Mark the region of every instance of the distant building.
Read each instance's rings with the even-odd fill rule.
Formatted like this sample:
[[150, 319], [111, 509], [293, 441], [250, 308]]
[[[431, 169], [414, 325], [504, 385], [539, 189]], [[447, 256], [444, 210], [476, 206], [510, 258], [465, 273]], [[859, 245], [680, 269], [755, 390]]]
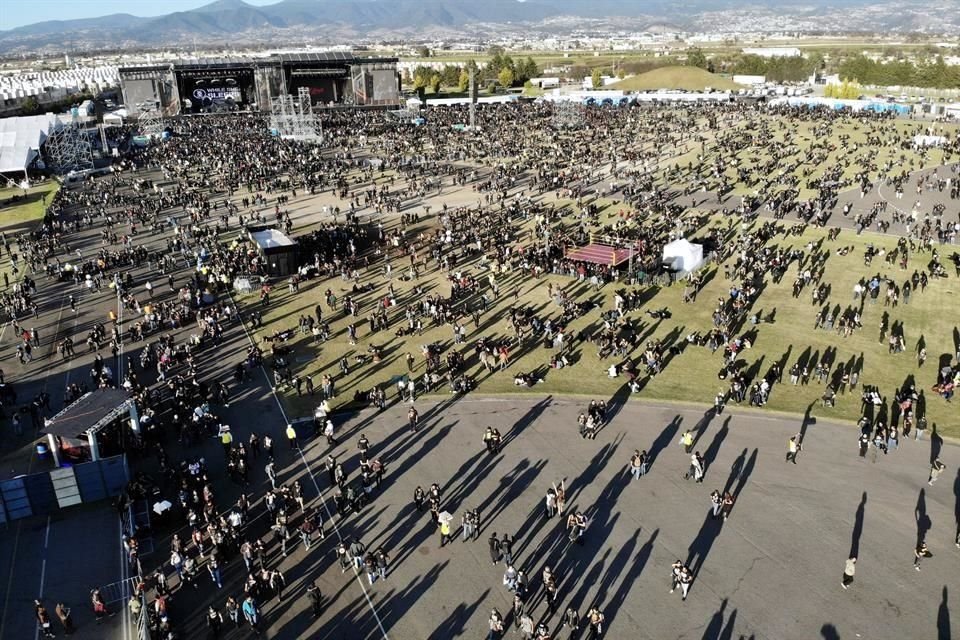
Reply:
[[746, 47], [742, 49], [742, 53], [749, 55], [756, 55], [764, 58], [787, 57], [794, 57], [801, 56], [801, 49], [794, 47]]
[[734, 74], [732, 79], [734, 83], [745, 86], [754, 86], [766, 84], [766, 78], [762, 75], [738, 75]]
[[560, 86], [560, 77], [539, 77], [537, 78], [531, 78], [530, 81], [532, 85], [540, 88], [541, 89], [552, 89]]

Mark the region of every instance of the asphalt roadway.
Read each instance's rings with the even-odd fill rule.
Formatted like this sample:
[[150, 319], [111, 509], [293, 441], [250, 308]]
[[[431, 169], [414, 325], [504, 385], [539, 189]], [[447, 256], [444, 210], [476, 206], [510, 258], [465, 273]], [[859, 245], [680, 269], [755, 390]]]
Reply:
[[[342, 442], [336, 450], [350, 473], [357, 474], [356, 440], [362, 430], [388, 464], [384, 484], [372, 505], [338, 523], [325, 542], [280, 559], [270, 537], [271, 565], [278, 562], [288, 580], [288, 598], [264, 604], [266, 638], [483, 638], [490, 608], [509, 611], [511, 599], [502, 583], [503, 566], [491, 566], [484, 541], [493, 531], [515, 535], [517, 564], [530, 575], [535, 618], [546, 613], [539, 574], [549, 564], [560, 579], [560, 608], [597, 606], [605, 612], [607, 638], [836, 638], [951, 637], [950, 600], [960, 588], [960, 551], [954, 545], [960, 506], [957, 447], [951, 443], [905, 442], [900, 450], [874, 462], [857, 457], [856, 431], [845, 425], [809, 424], [797, 467], [783, 463], [787, 439], [802, 428], [802, 417], [779, 417], [753, 412], [705, 415], [703, 409], [649, 404], [640, 399], [621, 406], [594, 442], [577, 437], [575, 417], [589, 400], [525, 397], [492, 399], [472, 397], [417, 403], [424, 427], [414, 436], [405, 431], [407, 405], [393, 406], [379, 416], [369, 411], [337, 420]], [[33, 638], [32, 599], [41, 595], [50, 610], [59, 598], [73, 606], [81, 638], [128, 638], [131, 627], [122, 613], [96, 627], [86, 601], [90, 587], [112, 584], [124, 577], [116, 518], [106, 503], [16, 523], [0, 533], [1, 639]], [[117, 304], [108, 292], [80, 297], [80, 312], [72, 317], [66, 298], [73, 285], [49, 285], [41, 280], [41, 351], [25, 369], [10, 359], [15, 343], [8, 327], [3, 338], [4, 367], [24, 400], [45, 387], [58, 410], [65, 384], [86, 375], [85, 332]], [[282, 483], [301, 479], [312, 507], [332, 511], [331, 489], [320, 463], [328, 452], [325, 441], [304, 441], [302, 451], [288, 451], [282, 435], [286, 420], [262, 375], [236, 392], [230, 407], [218, 410], [242, 439], [252, 430], [275, 435]], [[442, 548], [428, 516], [412, 508], [413, 487], [434, 482], [443, 487], [443, 508], [456, 515], [478, 505], [484, 514], [481, 540]], [[393, 559], [387, 581], [369, 586], [364, 575], [341, 574], [332, 553], [337, 538], [359, 536], [371, 550], [382, 545]], [[543, 496], [551, 482], [567, 481], [570, 507], [592, 518], [583, 547], [567, 545], [562, 522], [543, 517]], [[221, 607], [226, 596], [202, 576], [197, 594], [175, 594], [170, 608], [185, 638], [203, 637], [202, 614], [209, 603]], [[222, 346], [200, 353], [200, 370], [225, 378], [249, 342], [243, 328], [229, 326]], [[239, 489], [224, 478], [220, 446], [213, 440], [189, 451], [168, 443], [173, 461], [202, 453], [211, 463], [221, 506], [231, 505]], [[688, 459], [675, 442], [687, 428], [702, 431], [697, 444], [709, 462], [703, 485], [682, 480]], [[686, 603], [669, 592], [670, 564], [678, 558], [696, 565], [696, 578]], [[721, 527], [708, 519], [709, 495], [714, 488], [734, 490], [739, 497], [730, 520]], [[657, 455], [649, 476], [632, 483], [625, 471], [631, 452], [639, 447]], [[323, 617], [311, 621], [303, 592], [306, 580], [316, 580], [325, 596]], [[508, 441], [499, 456], [487, 456], [480, 441], [486, 425], [496, 426]], [[849, 592], [839, 588], [844, 562], [855, 546], [859, 557], [857, 579]], [[940, 447], [948, 470], [933, 487], [926, 484], [932, 447]], [[53, 341], [74, 332], [78, 359], [61, 363]], [[914, 572], [912, 551], [920, 531], [935, 556]], [[234, 559], [226, 568], [226, 592], [240, 593], [243, 565]], [[143, 559], [148, 570], [163, 563], [169, 531], [157, 533], [157, 552]], [[267, 488], [261, 461], [254, 464], [252, 495], [258, 501]], [[87, 252], [97, 245], [96, 229], [70, 241]], [[249, 527], [251, 536], [266, 533], [263, 515]], [[10, 465], [10, 475], [39, 468], [32, 463]], [[136, 357], [137, 345], [127, 347], [121, 371]], [[251, 637], [246, 628], [225, 637]], [[189, 326], [177, 332], [180, 341], [192, 332]], [[136, 272], [138, 288], [148, 275]]]

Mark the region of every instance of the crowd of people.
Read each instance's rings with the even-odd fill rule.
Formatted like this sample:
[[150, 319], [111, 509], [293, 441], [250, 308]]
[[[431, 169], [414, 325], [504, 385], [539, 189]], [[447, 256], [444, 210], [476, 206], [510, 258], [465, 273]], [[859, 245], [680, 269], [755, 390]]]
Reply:
[[[332, 112], [324, 116], [325, 146], [273, 138], [259, 116], [235, 115], [171, 120], [171, 139], [143, 148], [130, 146], [109, 175], [59, 190], [36, 232], [1, 239], [14, 279], [0, 297], [0, 304], [16, 324], [18, 367], [29, 372], [36, 347], [53, 340], [63, 361], [92, 359], [89, 379], [64, 392], [64, 405], [91, 389], [123, 386], [136, 401], [141, 424], [131, 446], [156, 465], [155, 479], [140, 477], [130, 486], [130, 499], [176, 494], [176, 515], [166, 563], [148, 572], [129, 603], [132, 614], [148, 617], [159, 639], [184, 637], [171, 594], [197, 587], [204, 573], [230, 594], [204, 615], [209, 637], [220, 638], [225, 624], [263, 630], [264, 604], [284, 597], [285, 578], [279, 566], [299, 541], [305, 553], [330, 537], [327, 520], [348, 518], [375, 500], [387, 466], [361, 435], [355, 457], [325, 459], [335, 512], [323, 512], [298, 479], [281, 483], [271, 434], [223, 419], [233, 398], [261, 365], [271, 370], [271, 387], [314, 397], [323, 409], [314, 426], [286, 426], [290, 451], [309, 434], [340, 445], [331, 406], [344, 379], [359, 377], [353, 400], [382, 409], [392, 399], [413, 404], [421, 393], [442, 390], [462, 395], [539, 345], [551, 350], [549, 368], [574, 366], [573, 350], [588, 344], [636, 392], [687, 349], [721, 350], [716, 413], [729, 401], [764, 406], [788, 370], [791, 384], [823, 383], [826, 397], [857, 389], [864, 363], [838, 360], [836, 350], [771, 365], [766, 372], [745, 369], [742, 356], [767, 318], [758, 304], [765, 287], [795, 271], [794, 296], [810, 295], [818, 307], [817, 326], [847, 336], [861, 330], [865, 304], [906, 305], [935, 279], [949, 276], [943, 263], [956, 239], [960, 137], [954, 136], [937, 152], [943, 165], [930, 171], [932, 150], [909, 145], [928, 125], [897, 126], [885, 115], [738, 104], [584, 110], [578, 130], [536, 135], [556, 127], [549, 104], [483, 106], [485, 134], [449, 135], [465, 114], [460, 108], [431, 109], [427, 126], [413, 127], [381, 112]], [[642, 310], [659, 320], [671, 317], [669, 309], [648, 310], [636, 274], [657, 272], [663, 245], [695, 234], [722, 266], [729, 294], [715, 301], [710, 332], [648, 340], [630, 313]], [[851, 304], [832, 307], [823, 268], [833, 250], [821, 241], [789, 250], [779, 243], [809, 226], [833, 224], [837, 214], [855, 229], [902, 233], [894, 251], [869, 254]], [[545, 566], [541, 582], [549, 612], [534, 619], [530, 583], [513, 555], [509, 535], [489, 538], [491, 562], [505, 565], [503, 581], [514, 598], [512, 620], [524, 638], [552, 638], [559, 606], [556, 576]], [[68, 292], [71, 312], [114, 295], [117, 309], [85, 333], [41, 337], [30, 325], [52, 293]], [[862, 436], [887, 448], [893, 435], [926, 425], [921, 391], [903, 389], [890, 415], [865, 398]], [[268, 260], [242, 232], [246, 225], [265, 223], [299, 234], [300, 264], [284, 291]], [[342, 571], [364, 571], [370, 586], [388, 577], [391, 550], [337, 534], [336, 553]], [[567, 287], [548, 286], [552, 306], [535, 308], [519, 303], [519, 288], [547, 274], [566, 276], [595, 290], [617, 283], [610, 305], [573, 298]], [[319, 378], [294, 361], [290, 344], [302, 338], [321, 345], [332, 340], [369, 343], [368, 353], [342, 358]], [[281, 318], [234, 363], [221, 362], [227, 336], [258, 328], [281, 296], [310, 301], [296, 323]], [[634, 270], [570, 260], [566, 251], [591, 239], [633, 247]], [[380, 362], [389, 335], [407, 344], [407, 374], [393, 385], [362, 366]], [[457, 536], [437, 483], [413, 495], [417, 510], [427, 506], [444, 546]], [[574, 632], [602, 635], [605, 615], [593, 606], [582, 619], [571, 602], [557, 624]], [[856, 187], [865, 200], [878, 185], [896, 193], [894, 206], [839, 207], [841, 192]], [[580, 436], [593, 440], [609, 418], [605, 401], [593, 401], [577, 420]], [[936, 391], [948, 402], [960, 378], [960, 354], [937, 372]], [[237, 277], [256, 279], [259, 304], [235, 305], [230, 294]], [[901, 282], [880, 277], [869, 261], [878, 256], [915, 272]], [[565, 523], [569, 542], [582, 545], [590, 520], [584, 513], [569, 513]], [[40, 394], [16, 412], [37, 422], [54, 411]], [[480, 510], [468, 509], [460, 519], [463, 541], [475, 539], [480, 529]], [[546, 517], [564, 516], [564, 482], [546, 494]], [[678, 561], [672, 578], [685, 599], [697, 572]], [[238, 591], [224, 580], [224, 564], [242, 557], [245, 577]], [[712, 516], [727, 519], [736, 496], [714, 490]], [[415, 345], [424, 331], [449, 326], [451, 342]], [[903, 326], [880, 327], [893, 353], [903, 349]], [[541, 371], [510, 371], [516, 385], [533, 387], [546, 375]], [[569, 325], [599, 306], [603, 322], [577, 332]], [[199, 455], [204, 438], [217, 438], [223, 447], [222, 461]], [[684, 443], [691, 458], [689, 478], [703, 482], [704, 458]], [[647, 451], [637, 450], [628, 465], [637, 480], [647, 472]], [[504, 438], [491, 427], [482, 439], [491, 457], [500, 453]], [[508, 618], [493, 609], [488, 620], [491, 639], [503, 634]], [[684, 302], [694, 304], [705, 281], [698, 275], [687, 281]], [[141, 567], [137, 530], [125, 539], [132, 567]], [[314, 617], [322, 615], [324, 600], [315, 584], [306, 590]], [[952, 206], [925, 208], [920, 199], [927, 193], [946, 194]], [[620, 212], [603, 219], [596, 204], [599, 196], [613, 199]], [[214, 485], [227, 478], [240, 498], [224, 502]], [[906, 211], [895, 205], [914, 185], [918, 203]], [[319, 197], [328, 203], [308, 218], [298, 210]], [[250, 524], [252, 508], [267, 513], [267, 530]], [[867, 142], [855, 142], [837, 133], [853, 125]], [[887, 163], [877, 164], [874, 149], [893, 150]], [[762, 215], [765, 220], [737, 234], [738, 225]], [[420, 414], [411, 406], [408, 426], [416, 432]]]

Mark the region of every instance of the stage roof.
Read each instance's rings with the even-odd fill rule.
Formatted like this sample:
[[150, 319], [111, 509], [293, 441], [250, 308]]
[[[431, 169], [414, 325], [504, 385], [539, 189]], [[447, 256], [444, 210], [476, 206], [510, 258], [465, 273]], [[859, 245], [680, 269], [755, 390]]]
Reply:
[[40, 146], [45, 142], [49, 133], [58, 127], [57, 116], [49, 113], [42, 115], [6, 118], [0, 119], [0, 172], [24, 171], [39, 153]]
[[251, 239], [258, 244], [259, 247], [264, 250], [276, 249], [276, 248], [293, 246], [298, 244], [280, 231], [275, 229], [267, 229], [265, 230], [250, 232]]
[[590, 244], [586, 246], [566, 252], [566, 259], [577, 261], [610, 266], [615, 266], [629, 260], [630, 254], [630, 249], [619, 249], [608, 245], [598, 244]]
[[129, 400], [129, 393], [121, 388], [96, 390], [84, 396], [69, 406], [51, 419], [41, 431], [52, 435], [69, 438], [76, 438], [98, 424], [103, 418]]
[[285, 64], [300, 63], [327, 62], [353, 62], [356, 58], [353, 53], [339, 52], [311, 52], [308, 53], [279, 54], [271, 57]]

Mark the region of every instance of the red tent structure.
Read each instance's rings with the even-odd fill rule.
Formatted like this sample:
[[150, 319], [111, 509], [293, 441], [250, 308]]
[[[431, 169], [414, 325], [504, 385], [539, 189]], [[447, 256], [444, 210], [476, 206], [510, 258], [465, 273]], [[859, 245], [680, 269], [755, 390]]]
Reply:
[[570, 260], [610, 266], [611, 267], [616, 266], [629, 260], [631, 249], [616, 248], [608, 245], [591, 243], [583, 247], [571, 250], [566, 253], [566, 259]]

